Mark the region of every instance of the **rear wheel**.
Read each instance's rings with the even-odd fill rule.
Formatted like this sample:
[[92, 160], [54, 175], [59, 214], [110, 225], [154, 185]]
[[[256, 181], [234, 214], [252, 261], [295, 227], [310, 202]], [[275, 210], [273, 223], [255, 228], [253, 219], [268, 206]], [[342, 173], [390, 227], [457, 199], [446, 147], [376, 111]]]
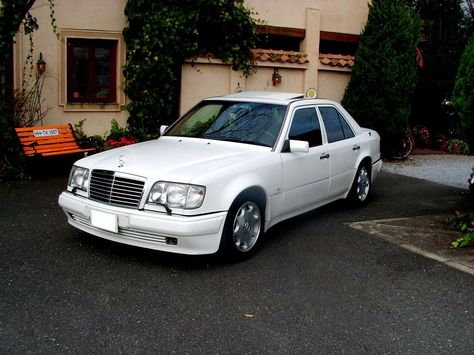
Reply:
[[219, 251], [226, 256], [230, 257], [235, 260], [241, 260], [249, 257], [257, 251], [259, 244], [260, 238], [263, 233], [263, 227], [264, 213], [261, 204], [253, 198], [244, 195], [237, 198], [232, 205], [228, 213], [225, 224]]
[[349, 199], [352, 204], [357, 207], [365, 205], [367, 203], [370, 190], [371, 186], [371, 182], [370, 171], [367, 165], [361, 165], [358, 169], [352, 186], [349, 195]]

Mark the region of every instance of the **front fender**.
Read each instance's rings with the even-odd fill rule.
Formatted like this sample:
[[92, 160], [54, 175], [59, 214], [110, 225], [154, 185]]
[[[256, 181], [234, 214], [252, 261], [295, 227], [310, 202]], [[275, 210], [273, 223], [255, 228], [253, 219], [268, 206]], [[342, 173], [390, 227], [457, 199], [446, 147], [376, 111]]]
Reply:
[[219, 211], [227, 211], [239, 194], [246, 190], [253, 188], [259, 188], [264, 194], [265, 204], [268, 206], [269, 197], [281, 192], [282, 181], [281, 160], [277, 154], [272, 155], [254, 162], [244, 163], [233, 167], [232, 171], [218, 171], [211, 175], [213, 180], [206, 183], [206, 196], [205, 201], [200, 209], [199, 213], [209, 213]]

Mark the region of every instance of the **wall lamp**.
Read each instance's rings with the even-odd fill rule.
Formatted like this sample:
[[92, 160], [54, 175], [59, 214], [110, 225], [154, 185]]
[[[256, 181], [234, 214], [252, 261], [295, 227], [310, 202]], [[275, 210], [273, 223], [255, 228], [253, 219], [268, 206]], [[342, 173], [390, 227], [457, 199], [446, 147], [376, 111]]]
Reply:
[[38, 60], [36, 64], [37, 64], [37, 71], [40, 76], [45, 72], [46, 68], [46, 63], [43, 58], [42, 55], [41, 51], [40, 54], [40, 55]]
[[277, 68], [275, 68], [272, 77], [272, 81], [273, 85], [276, 85], [281, 84], [282, 80], [282, 76], [279, 73]]

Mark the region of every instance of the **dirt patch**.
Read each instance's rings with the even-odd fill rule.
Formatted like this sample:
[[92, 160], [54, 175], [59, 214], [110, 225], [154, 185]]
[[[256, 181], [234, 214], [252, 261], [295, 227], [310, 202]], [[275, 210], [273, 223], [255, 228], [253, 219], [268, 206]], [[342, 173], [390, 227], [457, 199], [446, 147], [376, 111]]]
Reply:
[[449, 245], [455, 238], [460, 236], [460, 233], [449, 229], [446, 223], [447, 216], [417, 216], [419, 217], [388, 219], [349, 223], [350, 227], [363, 231], [398, 245], [404, 248], [439, 261], [456, 268], [474, 275], [474, 247], [455, 249]]

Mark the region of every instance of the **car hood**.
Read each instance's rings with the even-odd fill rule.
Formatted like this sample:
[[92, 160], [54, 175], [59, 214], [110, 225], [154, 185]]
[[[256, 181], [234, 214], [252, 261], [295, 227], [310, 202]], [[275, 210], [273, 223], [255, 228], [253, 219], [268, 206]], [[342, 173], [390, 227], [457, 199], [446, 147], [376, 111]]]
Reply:
[[116, 171], [139, 176], [149, 179], [158, 180], [176, 181], [184, 183], [191, 183], [196, 178], [210, 173], [219, 169], [226, 168], [250, 159], [255, 158], [266, 152], [271, 152], [270, 148], [238, 143], [190, 138], [172, 137], [162, 137], [155, 140], [114, 149], [82, 159], [75, 164], [91, 169], [98, 169]]

